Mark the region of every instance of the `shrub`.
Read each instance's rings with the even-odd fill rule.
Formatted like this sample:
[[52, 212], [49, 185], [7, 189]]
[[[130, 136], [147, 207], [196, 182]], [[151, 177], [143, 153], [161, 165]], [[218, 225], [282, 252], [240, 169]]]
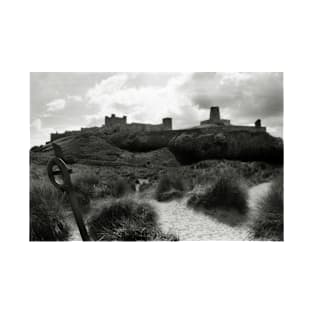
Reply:
[[131, 186], [127, 180], [121, 178], [117, 178], [115, 182], [112, 185], [112, 196], [116, 198], [120, 198], [132, 192], [133, 191]]
[[268, 193], [261, 199], [257, 205], [259, 211], [259, 215], [252, 227], [253, 234], [255, 239], [267, 239], [271, 240], [284, 241], [284, 218], [283, 183], [283, 176], [281, 175], [273, 182]]
[[244, 215], [248, 212], [247, 196], [247, 192], [240, 180], [237, 176], [223, 175], [217, 179], [217, 181], [202, 194], [198, 195], [194, 195], [189, 199], [187, 204], [196, 207], [200, 207], [206, 210], [221, 208], [227, 210], [234, 210], [238, 213]]
[[155, 192], [155, 198], [159, 201], [165, 201], [173, 199], [182, 197], [185, 190], [185, 188], [183, 180], [180, 176], [176, 175], [170, 176], [166, 175], [161, 177]]
[[47, 183], [48, 182], [32, 182], [30, 192], [30, 241], [63, 241], [68, 239], [69, 235], [69, 228], [62, 214], [68, 203], [67, 199], [63, 193]]
[[169, 240], [171, 241], [178, 240], [174, 235], [168, 234], [164, 234], [157, 225], [157, 215], [150, 205], [143, 203], [137, 203], [128, 199], [123, 199], [125, 200], [114, 201], [105, 205], [100, 214], [92, 218], [89, 222], [89, 233], [94, 240], [111, 241], [139, 241], [162, 240]]

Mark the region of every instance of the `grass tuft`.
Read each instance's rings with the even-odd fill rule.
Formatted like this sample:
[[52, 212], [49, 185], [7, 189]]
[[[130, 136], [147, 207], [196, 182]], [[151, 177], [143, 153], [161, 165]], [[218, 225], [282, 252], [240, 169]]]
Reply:
[[283, 175], [281, 175], [273, 182], [268, 193], [261, 199], [257, 205], [259, 211], [259, 215], [252, 227], [253, 234], [255, 239], [263, 239], [277, 241], [284, 241], [284, 214], [283, 191]]
[[164, 234], [157, 225], [157, 216], [153, 208], [149, 204], [143, 203], [137, 203], [128, 199], [114, 201], [105, 205], [99, 215], [92, 217], [88, 224], [89, 224], [89, 233], [94, 240], [107, 241], [149, 241], [153, 240], [162, 241], [160, 240], [175, 241], [179, 239], [175, 236], [170, 234]]
[[189, 199], [188, 203], [192, 205], [200, 205], [206, 208], [215, 207], [221, 207], [226, 208], [233, 209], [237, 211], [242, 214], [246, 214], [248, 209], [247, 200], [247, 192], [238, 178], [229, 176], [223, 176], [219, 178], [218, 177], [217, 181], [202, 194], [200, 195], [194, 195]]
[[197, 210], [214, 217], [221, 222], [234, 226], [239, 224], [246, 220], [248, 211], [248, 204], [247, 199], [248, 197], [246, 188], [243, 185], [238, 177], [226, 175], [224, 175], [218, 178], [214, 184], [206, 189], [206, 191], [200, 194], [195, 194], [190, 197], [187, 203], [187, 205], [192, 207]]
[[62, 212], [64, 212], [65, 208], [68, 204], [68, 201], [65, 195], [47, 182], [31, 181], [30, 198], [30, 241], [63, 241], [68, 240], [69, 234], [69, 228], [64, 219]]

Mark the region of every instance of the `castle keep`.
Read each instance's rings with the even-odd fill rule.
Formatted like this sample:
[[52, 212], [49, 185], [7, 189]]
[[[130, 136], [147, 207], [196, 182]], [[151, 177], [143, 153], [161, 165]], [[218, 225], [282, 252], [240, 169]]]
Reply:
[[210, 112], [210, 118], [209, 120], [201, 121], [200, 124], [201, 125], [221, 126], [226, 126], [230, 125], [230, 120], [220, 118], [220, 114], [219, 107], [211, 107]]
[[107, 116], [105, 116], [105, 122], [104, 126], [110, 127], [119, 126], [125, 126], [127, 123], [127, 118], [126, 116], [120, 117], [116, 117], [115, 114], [112, 114], [111, 117]]
[[[63, 133], [52, 133], [50, 136], [50, 141], [52, 141], [64, 137], [90, 131], [105, 131], [106, 129], [119, 130], [125, 129], [134, 132], [149, 132], [172, 131], [172, 118], [168, 117], [162, 119], [162, 123], [160, 124], [132, 123], [128, 124], [127, 121], [127, 116], [119, 117], [115, 116], [115, 113], [110, 116], [105, 116], [104, 125], [101, 127], [81, 128], [81, 130], [73, 131], [67, 131]], [[256, 120], [254, 126], [250, 126], [232, 125], [229, 119], [221, 119], [219, 107], [213, 106], [210, 110], [210, 118], [207, 120], [201, 121], [199, 126], [188, 129], [188, 131], [191, 131], [198, 128], [207, 129], [208, 132], [215, 131], [238, 131], [261, 132], [266, 132], [266, 127], [262, 127], [260, 119]], [[187, 129], [183, 129], [180, 131], [186, 131]], [[179, 130], [175, 130], [176, 133]]]

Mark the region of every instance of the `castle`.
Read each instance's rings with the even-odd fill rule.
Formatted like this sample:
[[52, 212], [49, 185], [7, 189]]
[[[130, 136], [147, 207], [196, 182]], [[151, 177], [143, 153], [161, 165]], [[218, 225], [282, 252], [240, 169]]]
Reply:
[[[172, 126], [172, 118], [168, 117], [162, 119], [162, 124], [131, 123], [129, 125], [127, 122], [127, 116], [119, 117], [115, 116], [115, 113], [110, 116], [105, 116], [105, 124], [101, 127], [81, 128], [81, 130], [73, 131], [66, 131], [63, 133], [51, 133], [50, 137], [50, 141], [53, 141], [57, 139], [72, 135], [78, 134], [82, 132], [95, 131], [99, 131], [108, 129], [115, 130], [120, 130], [124, 129], [136, 132], [152, 132], [169, 131], [173, 131]], [[266, 132], [266, 127], [261, 126], [261, 119], [256, 120], [254, 126], [250, 126], [232, 125], [229, 120], [220, 118], [220, 112], [219, 107], [215, 106], [210, 108], [210, 119], [201, 121], [199, 126], [196, 126], [188, 130], [200, 128], [206, 128], [210, 131], [222, 130], [225, 131], [239, 131], [262, 132]], [[185, 131], [183, 128], [181, 131]]]
[[168, 118], [163, 118], [162, 123], [162, 124], [153, 125], [155, 124], [138, 123], [133, 123], [127, 124], [127, 118], [126, 116], [120, 117], [116, 117], [115, 114], [112, 114], [111, 117], [107, 116], [105, 118], [105, 122], [104, 127], [114, 128], [116, 127], [123, 128], [123, 127], [133, 131], [146, 131], [144, 132], [159, 131], [172, 130], [172, 118], [166, 117]]

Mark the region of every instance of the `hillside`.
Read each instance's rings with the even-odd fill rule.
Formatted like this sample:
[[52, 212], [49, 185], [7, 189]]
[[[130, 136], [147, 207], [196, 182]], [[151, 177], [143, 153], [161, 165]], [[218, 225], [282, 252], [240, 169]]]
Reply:
[[[117, 166], [123, 166], [148, 167], [152, 164], [156, 164], [160, 166], [175, 166], [179, 165], [173, 154], [166, 148], [144, 153], [134, 153], [119, 148], [109, 143], [102, 137], [98, 135], [82, 133], [78, 135], [61, 138], [53, 141], [61, 147], [64, 154], [65, 160], [69, 163], [77, 163], [90, 165]], [[48, 159], [55, 155], [54, 153], [51, 142], [37, 149], [32, 149], [30, 156], [31, 162], [42, 164], [46, 164]]]
[[139, 152], [143, 152], [150, 151], [162, 148], [168, 148], [182, 164], [191, 164], [200, 161], [210, 159], [224, 159], [248, 161], [262, 161], [279, 164], [283, 164], [283, 142], [281, 138], [276, 138], [265, 132], [256, 132], [241, 130], [238, 131], [230, 130], [226, 127], [212, 129], [202, 128], [157, 132], [137, 132], [121, 131], [106, 136], [106, 140], [115, 146], [128, 151]]
[[[258, 216], [250, 206], [248, 216], [239, 216], [232, 206], [218, 210], [212, 206], [202, 212], [192, 207], [193, 199], [200, 199], [201, 194], [212, 189], [222, 177], [228, 177], [229, 181], [237, 181], [232, 187], [241, 186], [244, 196], [251, 194], [252, 187], [275, 180], [283, 171], [281, 164], [272, 164], [268, 162], [231, 160], [225, 158], [241, 158], [245, 157], [261, 158], [263, 150], [264, 155], [275, 155], [276, 149], [282, 153], [282, 145], [278, 146], [278, 139], [266, 134], [240, 132], [223, 134], [222, 132], [213, 134], [197, 131], [177, 131], [157, 133], [127, 133], [119, 132], [107, 134], [82, 133], [57, 139], [53, 142], [62, 148], [65, 160], [69, 164], [72, 171], [72, 181], [78, 193], [77, 197], [86, 222], [91, 218], [96, 218], [101, 210], [111, 209], [115, 212], [120, 208], [113, 205], [119, 200], [126, 204], [127, 210], [145, 202], [157, 217], [157, 226], [163, 237], [152, 233], [153, 240], [175, 237], [184, 240], [250, 240], [254, 239], [251, 225]], [[81, 240], [80, 236], [68, 203], [49, 181], [46, 166], [50, 158], [54, 156], [53, 144], [49, 143], [44, 146], [33, 148], [30, 153], [31, 224], [35, 232], [42, 234], [41, 225], [50, 221], [47, 227], [58, 235], [63, 228], [64, 237], [55, 240]], [[104, 240], [126, 240], [123, 234], [129, 236], [134, 233], [133, 224], [128, 221], [120, 227], [116, 224], [110, 231], [114, 236]], [[223, 187], [219, 199], [226, 200], [230, 197], [242, 197], [237, 188], [228, 190]], [[142, 240], [142, 234], [148, 230], [145, 224], [143, 229], [136, 230], [134, 240]], [[45, 213], [49, 212], [44, 222], [37, 218]], [[136, 151], [130, 151], [125, 148], [135, 148]], [[44, 207], [47, 211], [37, 211]], [[132, 139], [137, 145], [132, 146]], [[225, 195], [224, 190], [231, 192]], [[37, 236], [31, 240], [39, 240]], [[136, 217], [136, 223], [141, 220]], [[139, 207], [139, 214], [143, 208]]]
[[[76, 135], [66, 137], [55, 140], [54, 142], [61, 146], [69, 161], [82, 163], [110, 165], [126, 164], [135, 166], [157, 162], [175, 165], [177, 161], [181, 164], [190, 164], [204, 160], [213, 159], [223, 159], [247, 161], [262, 161], [270, 163], [283, 164], [283, 143], [282, 139], [274, 137], [265, 132], [253, 132], [242, 130], [238, 131], [230, 130], [226, 127], [212, 129], [202, 128], [168, 131], [146, 132], [139, 132], [120, 129], [114, 132], [83, 132]], [[32, 152], [37, 152], [35, 158], [40, 156], [44, 157], [51, 156], [53, 153], [51, 142], [39, 148], [32, 149]]]

